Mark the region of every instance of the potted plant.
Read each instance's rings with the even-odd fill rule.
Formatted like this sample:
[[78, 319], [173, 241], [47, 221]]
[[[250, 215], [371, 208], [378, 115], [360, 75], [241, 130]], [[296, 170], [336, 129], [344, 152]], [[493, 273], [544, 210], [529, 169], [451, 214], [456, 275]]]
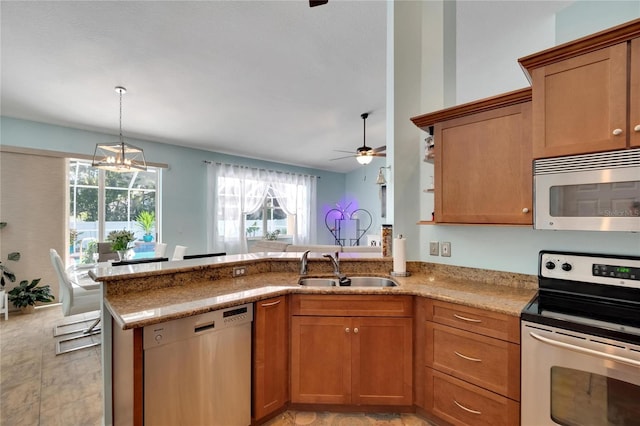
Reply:
[[[5, 292], [4, 288], [6, 283], [5, 278], [12, 282], [16, 282], [16, 277], [14, 273], [5, 265], [0, 261], [0, 312], [6, 312], [9, 306], [5, 306]], [[20, 252], [12, 252], [8, 254], [7, 259], [13, 261], [20, 261]], [[0, 222], [0, 229], [7, 227], [7, 222]]]
[[143, 239], [146, 242], [150, 242], [153, 240], [152, 231], [155, 224], [155, 213], [147, 211], [142, 211], [137, 216], [136, 220], [141, 229], [145, 232]]
[[51, 292], [51, 289], [49, 285], [39, 286], [40, 278], [32, 280], [30, 284], [28, 280], [21, 281], [18, 286], [15, 287], [8, 292], [8, 300], [25, 313], [30, 313], [34, 310], [36, 302], [48, 303], [54, 300], [55, 298]]
[[108, 234], [107, 239], [111, 244], [111, 248], [113, 251], [118, 253], [120, 260], [126, 259], [126, 252], [128, 248], [130, 243], [135, 240], [134, 234], [132, 232], [125, 230], [120, 230], [118, 231], [113, 231]]

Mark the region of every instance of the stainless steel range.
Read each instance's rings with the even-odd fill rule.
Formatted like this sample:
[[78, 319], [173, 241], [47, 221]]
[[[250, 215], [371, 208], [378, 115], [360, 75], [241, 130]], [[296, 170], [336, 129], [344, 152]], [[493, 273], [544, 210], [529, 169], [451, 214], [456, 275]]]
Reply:
[[552, 251], [541, 251], [539, 257], [539, 292], [521, 313], [521, 349], [522, 353], [521, 426], [569, 425], [574, 426], [640, 425], [640, 256], [619, 256]]

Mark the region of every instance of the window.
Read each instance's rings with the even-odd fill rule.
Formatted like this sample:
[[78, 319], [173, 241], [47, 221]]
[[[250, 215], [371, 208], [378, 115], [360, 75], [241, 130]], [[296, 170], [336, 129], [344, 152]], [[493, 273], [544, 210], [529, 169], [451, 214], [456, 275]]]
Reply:
[[[144, 232], [135, 220], [141, 211], [154, 212], [156, 219], [156, 226], [159, 222], [159, 195], [157, 191], [160, 173], [160, 169], [149, 167], [146, 172], [117, 173], [93, 168], [90, 161], [71, 159], [69, 163], [69, 196], [70, 210], [69, 227], [70, 231], [69, 246], [70, 257], [77, 263], [93, 263], [92, 255], [95, 251], [97, 241], [105, 241], [110, 231], [125, 229], [134, 232], [136, 239], [136, 257], [143, 257], [154, 251], [154, 244], [144, 244], [143, 239]], [[160, 238], [157, 225], [152, 233], [156, 239]]]
[[273, 187], [270, 186], [266, 195], [258, 210], [252, 214], [247, 214], [245, 223], [248, 225], [246, 231], [247, 237], [266, 237], [272, 239], [276, 239], [280, 236], [288, 236], [293, 233], [288, 230], [293, 230], [295, 223], [295, 216], [287, 214], [281, 206], [280, 202], [275, 194]]
[[207, 182], [207, 209], [210, 213], [207, 218], [208, 250], [224, 252], [229, 254], [246, 253], [248, 249], [247, 237], [258, 237], [267, 236], [267, 232], [288, 235], [294, 244], [307, 244], [315, 240], [316, 218], [315, 220], [316, 176], [261, 169], [228, 164], [213, 163], [208, 165]]

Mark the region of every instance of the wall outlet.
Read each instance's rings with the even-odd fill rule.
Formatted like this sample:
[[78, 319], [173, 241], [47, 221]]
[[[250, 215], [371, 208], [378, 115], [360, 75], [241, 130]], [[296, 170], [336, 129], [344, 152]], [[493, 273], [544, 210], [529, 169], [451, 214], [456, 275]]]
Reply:
[[433, 241], [429, 243], [429, 254], [432, 256], [439, 256], [439, 242], [437, 241]]
[[441, 256], [446, 257], [451, 257], [451, 243], [449, 242], [442, 242], [441, 247]]
[[233, 270], [233, 277], [238, 277], [246, 275], [246, 267], [234, 267]]

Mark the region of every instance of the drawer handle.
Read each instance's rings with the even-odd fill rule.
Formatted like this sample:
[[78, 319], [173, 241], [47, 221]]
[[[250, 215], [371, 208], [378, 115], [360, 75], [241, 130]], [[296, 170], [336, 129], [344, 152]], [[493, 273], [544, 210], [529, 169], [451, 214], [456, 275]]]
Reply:
[[479, 415], [482, 414], [480, 411], [470, 409], [464, 406], [459, 403], [454, 399], [453, 402], [460, 408], [470, 413]]
[[459, 315], [454, 313], [453, 316], [458, 319], [469, 322], [477, 323], [481, 323], [482, 321], [477, 319], [473, 319], [462, 316]]
[[268, 307], [276, 305], [280, 303], [281, 301], [281, 299], [274, 302], [261, 304], [261, 307]]
[[360, 330], [356, 327], [357, 328], [353, 328], [355, 329], [353, 330], [356, 335], [359, 331]]
[[614, 129], [612, 133], [614, 136], [618, 136], [622, 134], [623, 132], [623, 130], [619, 128], [615, 129]]
[[454, 351], [455, 354], [460, 357], [467, 360], [475, 362], [482, 362], [482, 360], [481, 359], [469, 357], [459, 353], [460, 352]]

